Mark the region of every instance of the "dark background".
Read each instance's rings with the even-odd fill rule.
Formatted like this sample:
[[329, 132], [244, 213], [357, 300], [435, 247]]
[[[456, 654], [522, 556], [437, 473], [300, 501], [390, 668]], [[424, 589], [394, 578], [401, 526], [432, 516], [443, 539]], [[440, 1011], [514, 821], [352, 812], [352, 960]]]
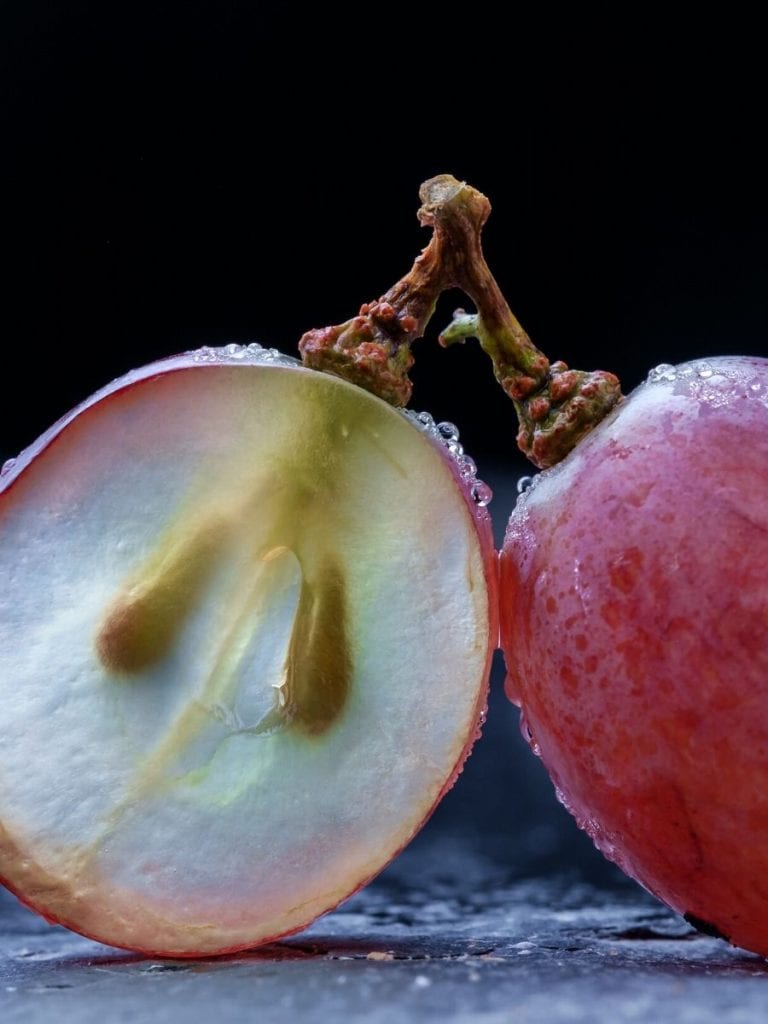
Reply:
[[[156, 3], [146, 15], [133, 3], [6, 1], [0, 9], [0, 105], [3, 274], [0, 457], [14, 454], [98, 385], [150, 359], [204, 344], [257, 340], [292, 352], [305, 329], [344, 320], [403, 274], [429, 236], [415, 221], [420, 181], [447, 170], [484, 190], [495, 206], [486, 234], [487, 256], [520, 319], [547, 354], [577, 367], [615, 370], [630, 390], [654, 364], [725, 352], [768, 355], [766, 326], [765, 87], [760, 30], [733, 4], [713, 14], [678, 7], [678, 23], [648, 5], [505, 5], [506, 25], [480, 2], [452, 15], [437, 5], [368, 4], [363, 12], [220, 0]], [[517, 736], [516, 713], [502, 700], [499, 669], [486, 739], [416, 850], [471, 846], [480, 862], [514, 873], [564, 867], [608, 882], [615, 879], [555, 805], [540, 770]], [[433, 338], [460, 298], [446, 297], [432, 335], [417, 350], [414, 405], [459, 423], [465, 444], [498, 491], [494, 515], [503, 524], [523, 462], [515, 453], [513, 412], [493, 381], [482, 353], [470, 346], [440, 351]]]

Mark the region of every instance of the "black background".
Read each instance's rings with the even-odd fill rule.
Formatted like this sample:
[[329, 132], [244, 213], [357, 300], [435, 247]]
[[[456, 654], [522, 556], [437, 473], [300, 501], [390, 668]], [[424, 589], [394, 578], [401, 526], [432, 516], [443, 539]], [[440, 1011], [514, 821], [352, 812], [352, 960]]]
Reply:
[[[447, 170], [484, 190], [495, 206], [486, 233], [486, 254], [519, 317], [546, 354], [579, 367], [615, 370], [630, 390], [654, 364], [728, 352], [768, 355], [766, 327], [765, 88], [759, 30], [736, 4], [709, 14], [677, 7], [677, 20], [647, 4], [504, 5], [504, 18], [476, 2], [454, 15], [436, 5], [373, 4], [350, 12], [329, 4], [309, 8], [228, 0], [155, 3], [145, 14], [134, 4], [18, 0], [0, 8], [0, 44], [4, 282], [0, 455], [13, 455], [69, 408], [111, 378], [152, 358], [204, 344], [257, 340], [292, 352], [306, 328], [342, 321], [400, 277], [429, 236], [415, 219], [420, 181]], [[506, 747], [516, 747], [514, 716], [497, 694], [487, 742], [433, 828], [470, 838], [501, 861], [517, 842], [519, 863], [556, 862], [575, 841], [583, 871], [598, 870], [570, 831], [547, 831], [551, 804], [532, 758], [507, 757]], [[525, 470], [514, 450], [513, 412], [495, 386], [482, 353], [468, 345], [441, 352], [433, 341], [460, 297], [448, 296], [430, 338], [417, 349], [415, 406], [456, 421], [483, 474], [502, 484], [495, 513], [502, 522], [510, 499], [503, 483]]]

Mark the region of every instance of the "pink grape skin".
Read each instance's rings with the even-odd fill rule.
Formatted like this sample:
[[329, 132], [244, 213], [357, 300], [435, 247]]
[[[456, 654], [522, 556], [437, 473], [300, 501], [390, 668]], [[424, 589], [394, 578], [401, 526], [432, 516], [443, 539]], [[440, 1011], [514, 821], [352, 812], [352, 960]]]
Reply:
[[639, 387], [557, 467], [544, 472], [512, 513], [501, 555], [501, 638], [509, 673], [508, 695], [522, 707], [534, 748], [541, 756], [564, 803], [603, 853], [667, 904], [746, 949], [768, 956], [768, 359], [725, 357], [680, 366]]

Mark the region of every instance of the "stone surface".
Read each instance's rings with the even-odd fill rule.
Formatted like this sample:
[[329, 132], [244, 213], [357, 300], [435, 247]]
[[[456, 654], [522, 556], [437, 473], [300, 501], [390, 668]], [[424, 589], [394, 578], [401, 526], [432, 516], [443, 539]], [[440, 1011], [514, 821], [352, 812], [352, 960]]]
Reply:
[[32, 1024], [53, 1019], [62, 1024], [113, 1021], [240, 1021], [252, 1018], [282, 1024], [344, 1021], [377, 1024], [430, 1020], [470, 1024], [535, 1021], [551, 1023], [644, 1021], [751, 1024], [761, 1018], [768, 990], [768, 967], [763, 960], [700, 934], [634, 887], [606, 890], [555, 878], [506, 883], [457, 857], [447, 867], [419, 853], [424, 875], [419, 887], [404, 883], [401, 866], [299, 935], [252, 952], [204, 961], [161, 961], [114, 950], [46, 924], [5, 896], [0, 902], [0, 1019], [6, 1024]]

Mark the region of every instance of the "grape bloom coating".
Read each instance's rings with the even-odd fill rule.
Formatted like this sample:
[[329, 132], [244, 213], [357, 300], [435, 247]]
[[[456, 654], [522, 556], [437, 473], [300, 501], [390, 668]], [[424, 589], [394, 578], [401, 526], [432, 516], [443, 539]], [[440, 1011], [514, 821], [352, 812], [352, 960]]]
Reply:
[[768, 416], [768, 360], [732, 357], [660, 367], [557, 466], [544, 472], [518, 502], [510, 520], [501, 558], [502, 641], [509, 671], [508, 695], [522, 707], [534, 749], [540, 753], [561, 799], [605, 855], [698, 927], [759, 953], [768, 954]]

